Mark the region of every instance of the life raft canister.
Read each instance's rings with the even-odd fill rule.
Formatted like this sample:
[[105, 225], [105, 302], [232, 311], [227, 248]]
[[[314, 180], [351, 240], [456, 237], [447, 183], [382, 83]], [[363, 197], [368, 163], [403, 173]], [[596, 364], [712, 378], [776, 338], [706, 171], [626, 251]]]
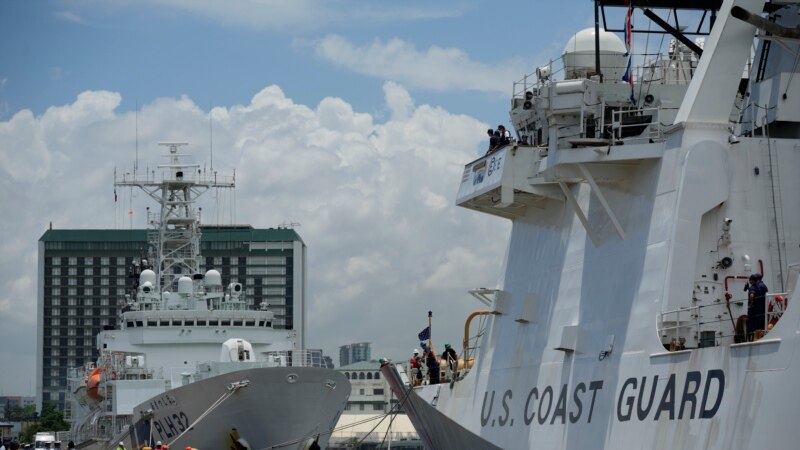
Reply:
[[102, 368], [95, 368], [91, 373], [88, 378], [87, 383], [87, 395], [91, 398], [98, 401], [103, 399], [103, 397], [98, 391], [98, 386], [101, 379], [102, 373]]

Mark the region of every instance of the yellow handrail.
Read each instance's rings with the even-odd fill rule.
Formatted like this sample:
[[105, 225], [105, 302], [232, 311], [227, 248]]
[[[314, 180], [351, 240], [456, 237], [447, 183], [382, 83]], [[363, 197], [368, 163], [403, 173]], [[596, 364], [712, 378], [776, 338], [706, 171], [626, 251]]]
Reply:
[[492, 311], [486, 310], [479, 310], [475, 311], [468, 316], [465, 323], [464, 336], [463, 344], [464, 348], [463, 353], [462, 352], [464, 362], [466, 367], [469, 360], [468, 356], [469, 340], [469, 332], [471, 321], [476, 317], [482, 315], [488, 315], [492, 314]]

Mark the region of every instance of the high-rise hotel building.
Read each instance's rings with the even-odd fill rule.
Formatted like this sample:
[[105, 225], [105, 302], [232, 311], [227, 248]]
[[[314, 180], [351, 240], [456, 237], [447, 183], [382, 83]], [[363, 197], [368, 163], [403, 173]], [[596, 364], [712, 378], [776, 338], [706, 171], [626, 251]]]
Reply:
[[361, 343], [356, 343], [340, 346], [339, 349], [340, 354], [339, 359], [340, 367], [345, 366], [359, 362], [367, 361], [371, 361], [371, 343], [367, 342], [363, 342]]
[[[115, 230], [70, 230], [48, 229], [39, 240], [37, 356], [37, 405], [50, 401], [63, 408], [66, 396], [68, 368], [95, 361], [98, 356], [94, 338], [103, 328], [116, 326], [120, 304], [136, 282], [131, 270], [134, 260], [147, 257], [147, 231], [143, 229]], [[256, 229], [246, 225], [233, 226], [201, 226], [201, 251], [204, 272], [214, 268], [222, 274], [223, 286], [235, 281], [243, 284], [247, 298], [255, 307], [265, 303], [275, 314], [274, 327], [296, 331], [299, 348], [305, 348], [306, 246], [298, 234], [290, 228]]]

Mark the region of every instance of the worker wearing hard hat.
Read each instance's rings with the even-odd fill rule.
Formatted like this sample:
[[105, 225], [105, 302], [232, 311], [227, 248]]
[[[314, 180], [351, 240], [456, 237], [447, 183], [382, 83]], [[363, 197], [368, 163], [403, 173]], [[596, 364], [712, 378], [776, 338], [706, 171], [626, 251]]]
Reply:
[[412, 357], [409, 361], [409, 365], [411, 374], [412, 382], [414, 386], [418, 385], [422, 383], [423, 376], [422, 371], [422, 360], [419, 354], [419, 350], [415, 349], [414, 348]]

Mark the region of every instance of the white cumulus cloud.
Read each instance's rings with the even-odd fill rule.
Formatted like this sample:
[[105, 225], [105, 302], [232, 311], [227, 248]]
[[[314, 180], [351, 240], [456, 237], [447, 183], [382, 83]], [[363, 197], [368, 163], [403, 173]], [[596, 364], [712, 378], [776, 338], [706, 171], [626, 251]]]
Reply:
[[61, 19], [75, 23], [84, 23], [84, 21], [81, 17], [74, 13], [70, 11], [57, 11], [53, 14], [57, 17]]
[[130, 7], [144, 5], [149, 9], [156, 8], [166, 8], [185, 12], [209, 19], [226, 25], [295, 32], [301, 29], [306, 30], [335, 25], [349, 25], [361, 23], [373, 26], [388, 22], [423, 20], [458, 16], [466, 5], [451, 1], [434, 4], [416, 1], [408, 2], [393, 2], [385, 0], [228, 0], [223, 2], [216, 0], [146, 0], [142, 2], [109, 2], [105, 0], [84, 0], [81, 4], [92, 3], [99, 8]]
[[70, 73], [63, 68], [59, 67], [51, 67], [48, 71], [51, 80], [57, 81], [63, 79]]
[[329, 35], [314, 44], [314, 50], [319, 57], [354, 72], [394, 81], [410, 86], [440, 91], [467, 90], [508, 95], [508, 80], [517, 79], [520, 75], [531, 70], [521, 59], [512, 59], [492, 65], [472, 60], [462, 49], [433, 46], [421, 51], [412, 43], [396, 38], [387, 41], [377, 40], [365, 45], [358, 45], [339, 35]]
[[[379, 122], [372, 115], [354, 110], [345, 99], [331, 97], [311, 106], [295, 103], [277, 86], [269, 86], [254, 95], [249, 104], [218, 106], [206, 112], [187, 97], [157, 99], [141, 106], [138, 120], [139, 170], [153, 170], [163, 150], [156, 143], [162, 141], [186, 141], [202, 168], [209, 168], [209, 118], [213, 119], [213, 166], [222, 175], [236, 170], [237, 195], [207, 193], [202, 202], [204, 223], [248, 223], [264, 229], [290, 220], [301, 223], [297, 230], [308, 246], [308, 346], [322, 348], [335, 359], [338, 345], [369, 340], [378, 354], [401, 357], [415, 344], [417, 332], [427, 324], [427, 310], [433, 310], [438, 339], [458, 340], [465, 316], [478, 305], [465, 301], [467, 289], [496, 283], [503, 250], [496, 245], [498, 233], [509, 230], [504, 220], [461, 209], [453, 205], [463, 167], [483, 146], [486, 125], [469, 116], [452, 114], [441, 108], [425, 104], [417, 105], [399, 83], [384, 85], [385, 107], [394, 113], [388, 121]], [[13, 309], [13, 319], [0, 326], [0, 342], [28, 334], [35, 328], [36, 306], [37, 242], [52, 221], [54, 228], [87, 228], [144, 227], [144, 208], [152, 205], [145, 194], [118, 188], [119, 201], [114, 203], [112, 174], [132, 170], [136, 146], [135, 112], [118, 113], [120, 94], [104, 91], [87, 91], [67, 105], [53, 106], [38, 117], [25, 109], [0, 122], [0, 207], [5, 212], [0, 220], [0, 252], [0, 311], [5, 319]], [[26, 340], [14, 354], [35, 354], [34, 340]], [[17, 370], [20, 378], [34, 369], [23, 365]]]

